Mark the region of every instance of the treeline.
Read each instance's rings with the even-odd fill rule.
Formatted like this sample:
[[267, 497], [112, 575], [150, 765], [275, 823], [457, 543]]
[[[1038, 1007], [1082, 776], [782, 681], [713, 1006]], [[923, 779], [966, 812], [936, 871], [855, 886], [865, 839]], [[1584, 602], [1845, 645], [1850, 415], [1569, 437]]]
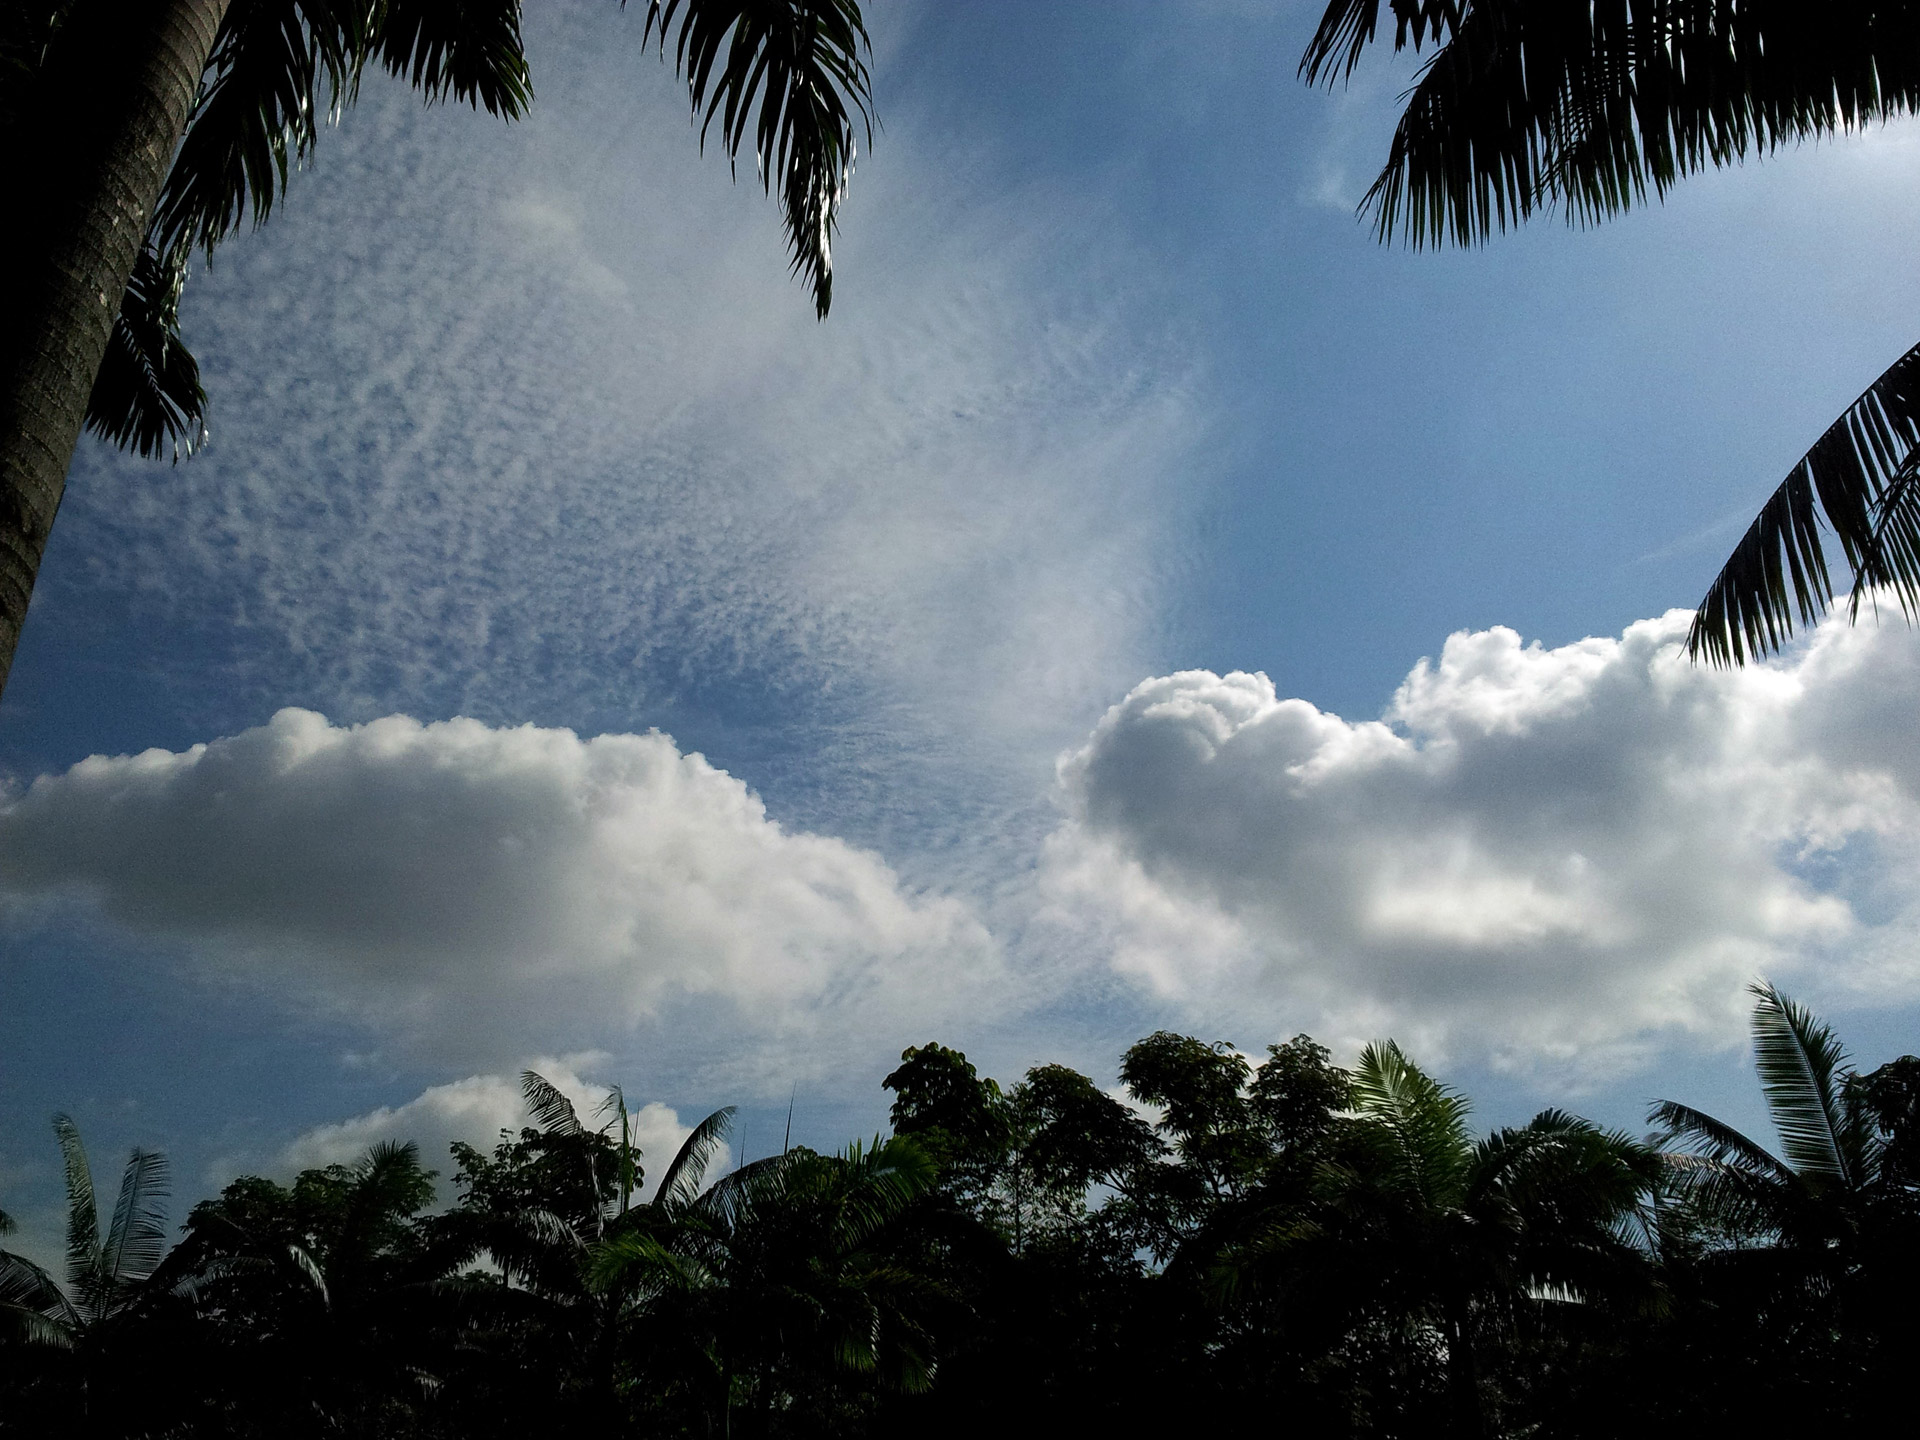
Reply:
[[358, 1164], [305, 1171], [289, 1185], [249, 1176], [194, 1208], [176, 1239], [163, 1213], [165, 1161], [136, 1150], [110, 1203], [95, 1191], [77, 1131], [57, 1121], [71, 1208], [64, 1279], [0, 1251], [0, 1434], [11, 1436], [812, 1436], [1275, 1431], [1358, 1436], [1610, 1436], [1707, 1424], [1765, 1434], [1904, 1413], [1920, 1255], [1920, 1059], [1855, 1074], [1831, 1032], [1773, 989], [1757, 989], [1753, 1038], [1778, 1152], [1687, 1106], [1663, 1101], [1645, 1141], [1557, 1111], [1475, 1138], [1466, 1101], [1383, 1042], [1347, 1071], [1303, 1035], [1250, 1060], [1228, 1046], [1160, 1032], [1130, 1048], [1120, 1070], [1129, 1105], [1066, 1066], [1040, 1066], [1006, 1089], [939, 1044], [909, 1049], [890, 1076], [893, 1136], [831, 1156], [800, 1148], [706, 1180], [726, 1144], [730, 1110], [705, 1120], [649, 1187], [622, 1097], [587, 1118], [536, 1074], [525, 1078], [532, 1124], [486, 1150], [453, 1146], [455, 1203], [434, 1212], [434, 1179], [411, 1146], [376, 1146]]

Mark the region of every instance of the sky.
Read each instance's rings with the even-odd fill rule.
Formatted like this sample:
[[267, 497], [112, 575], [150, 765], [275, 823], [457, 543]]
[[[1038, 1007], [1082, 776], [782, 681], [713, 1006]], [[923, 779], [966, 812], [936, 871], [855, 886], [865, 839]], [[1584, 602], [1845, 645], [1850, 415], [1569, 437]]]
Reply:
[[1587, 231], [1548, 218], [1465, 253], [1380, 246], [1356, 214], [1411, 68], [1383, 53], [1331, 93], [1294, 77], [1316, 10], [1298, 3], [872, 5], [879, 127], [844, 207], [830, 319], [788, 275], [775, 206], [696, 141], [679, 87], [617, 5], [532, 6], [533, 113], [511, 127], [371, 79], [264, 229], [232, 240], [190, 284], [182, 320], [212, 393], [211, 441], [184, 463], [144, 462], [83, 439], [0, 715], [0, 1203], [52, 1250], [59, 1193], [49, 1116], [73, 1113], [102, 1168], [137, 1143], [173, 1157], [176, 1213], [235, 1175], [349, 1160], [380, 1138], [484, 1141], [520, 1119], [516, 1074], [533, 1065], [587, 1102], [621, 1084], [657, 1156], [713, 1107], [742, 1106], [736, 1158], [796, 1140], [828, 1148], [885, 1126], [883, 1078], [904, 1046], [940, 1039], [1003, 1080], [1058, 1059], [1112, 1085], [1125, 1046], [1161, 1027], [1261, 1050], [1305, 1030], [1345, 1057], [1388, 1035], [1506, 1124], [1556, 1103], [1637, 1132], [1650, 1099], [1671, 1095], [1766, 1133], [1745, 1048], [1746, 984], [1765, 976], [1816, 1007], [1868, 1066], [1913, 1049], [1920, 1004], [1920, 643], [1902, 621], [1822, 627], [1773, 664], [1722, 675], [1679, 655], [1687, 611], [1786, 468], [1920, 329], [1920, 285], [1899, 237], [1920, 193], [1920, 130], [1899, 125], [1685, 181], [1663, 203]]

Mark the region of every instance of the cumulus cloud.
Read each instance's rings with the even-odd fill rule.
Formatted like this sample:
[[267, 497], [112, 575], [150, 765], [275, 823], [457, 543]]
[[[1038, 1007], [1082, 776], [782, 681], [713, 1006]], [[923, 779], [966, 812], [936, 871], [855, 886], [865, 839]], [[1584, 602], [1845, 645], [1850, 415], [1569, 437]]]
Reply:
[[1920, 760], [1912, 744], [1920, 649], [1905, 629], [1828, 627], [1786, 662], [1725, 675], [1687, 663], [1677, 649], [1689, 615], [1676, 611], [1605, 637], [1547, 650], [1502, 627], [1450, 636], [1437, 662], [1416, 665], [1379, 721], [1351, 721], [1279, 694], [1264, 674], [1183, 672], [1139, 684], [1059, 768], [1069, 819], [1049, 847], [1054, 922], [1101, 931], [1122, 970], [1156, 994], [1211, 1017], [1319, 1027], [1347, 1043], [1389, 1031], [1439, 1054], [1470, 1052], [1500, 1063], [1608, 1068], [1678, 1034], [1718, 1040], [1736, 1033], [1746, 1006], [1739, 987], [1758, 972], [1786, 975], [1817, 960], [1826, 979], [1910, 995], [1920, 977], [1909, 951], [1920, 893], [1910, 877], [1920, 822]]
[[0, 812], [0, 893], [18, 902], [81, 900], [134, 937], [170, 938], [235, 973], [320, 998], [454, 1060], [522, 1055], [530, 1045], [616, 1035], [688, 996], [718, 1003], [731, 1024], [789, 1037], [858, 1017], [930, 1017], [980, 1002], [1001, 971], [993, 940], [960, 901], [908, 891], [880, 858], [833, 838], [782, 829], [745, 785], [658, 733], [580, 738], [570, 731], [391, 718], [345, 728], [309, 711], [287, 709], [266, 725], [184, 751], [92, 758], [34, 783]]
[[[417, 1143], [423, 1163], [438, 1170], [444, 1187], [451, 1177], [448, 1146], [458, 1140], [489, 1150], [503, 1131], [517, 1133], [528, 1121], [518, 1075], [478, 1074], [429, 1088], [410, 1101], [309, 1129], [284, 1148], [278, 1168], [288, 1171], [356, 1162], [371, 1146], [384, 1142]], [[632, 1135], [643, 1156], [642, 1199], [650, 1196], [668, 1162], [691, 1133], [674, 1109], [656, 1101], [638, 1105], [629, 1100]], [[611, 1090], [582, 1077], [573, 1061], [540, 1059], [530, 1066], [569, 1098], [584, 1123], [596, 1128], [606, 1118], [599, 1113]]]

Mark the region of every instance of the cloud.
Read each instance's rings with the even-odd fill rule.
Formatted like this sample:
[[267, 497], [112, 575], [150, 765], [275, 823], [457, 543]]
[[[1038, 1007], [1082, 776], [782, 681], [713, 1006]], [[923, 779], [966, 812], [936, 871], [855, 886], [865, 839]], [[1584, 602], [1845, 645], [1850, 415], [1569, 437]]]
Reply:
[[1690, 664], [1677, 652], [1689, 615], [1679, 612], [1549, 651], [1502, 627], [1450, 636], [1438, 661], [1414, 667], [1380, 721], [1353, 722], [1279, 695], [1266, 675], [1188, 671], [1140, 683], [1059, 767], [1069, 819], [1049, 845], [1051, 923], [1103, 935], [1120, 970], [1153, 994], [1212, 1020], [1320, 1030], [1348, 1044], [1388, 1031], [1437, 1055], [1467, 1053], [1505, 1064], [1598, 1071], [1633, 1062], [1661, 1040], [1732, 1037], [1746, 1008], [1740, 985], [1758, 973], [1810, 973], [1887, 998], [1916, 993], [1914, 842], [1920, 831], [1920, 760], [1911, 744], [1920, 684], [1920, 648], [1906, 629], [1826, 627], [1787, 661], [1725, 675]]
[[782, 829], [745, 785], [658, 733], [580, 738], [570, 731], [390, 717], [351, 728], [290, 708], [264, 726], [183, 751], [92, 758], [35, 782], [0, 812], [0, 893], [16, 901], [80, 901], [132, 937], [177, 942], [219, 969], [344, 1010], [446, 1062], [469, 1063], [629, 1035], [636, 1025], [690, 999], [716, 1006], [719, 1023], [800, 1043], [823, 1026], [925, 1018], [982, 1006], [1003, 970], [993, 940], [960, 901], [908, 891], [880, 858], [833, 838]]
[[154, 659], [182, 690], [252, 707], [203, 716], [195, 733], [219, 733], [296, 698], [345, 720], [403, 712], [687, 733], [776, 798], [783, 812], [882, 844], [901, 828], [975, 835], [1045, 793], [1051, 757], [1149, 663], [1163, 623], [1165, 560], [1203, 494], [1188, 453], [1204, 429], [1191, 344], [1150, 313], [1154, 287], [1097, 203], [1068, 193], [1012, 194], [999, 166], [905, 104], [891, 106], [878, 152], [863, 156], [840, 238], [835, 312], [823, 325], [787, 271], [776, 207], [697, 148], [682, 86], [640, 46], [636, 16], [530, 14], [542, 99], [523, 125], [433, 109], [376, 76], [268, 229], [231, 245], [189, 291], [189, 325], [214, 395], [211, 445], [156, 486], [153, 468], [89, 450], [61, 529], [86, 563], [86, 593], [142, 592], [191, 640]]
[[[382, 1142], [417, 1143], [424, 1164], [439, 1171], [444, 1190], [452, 1175], [447, 1146], [456, 1139], [489, 1151], [504, 1130], [516, 1134], [528, 1121], [518, 1075], [478, 1074], [429, 1088], [405, 1104], [381, 1107], [350, 1119], [309, 1129], [284, 1148], [279, 1168], [286, 1172], [356, 1162], [371, 1146]], [[672, 1108], [656, 1101], [631, 1108], [632, 1134], [642, 1153], [645, 1176], [641, 1197], [650, 1196], [668, 1162], [692, 1132]], [[595, 1128], [604, 1119], [596, 1113], [611, 1093], [608, 1088], [581, 1077], [576, 1062], [540, 1058], [529, 1065], [570, 1099], [584, 1123]]]

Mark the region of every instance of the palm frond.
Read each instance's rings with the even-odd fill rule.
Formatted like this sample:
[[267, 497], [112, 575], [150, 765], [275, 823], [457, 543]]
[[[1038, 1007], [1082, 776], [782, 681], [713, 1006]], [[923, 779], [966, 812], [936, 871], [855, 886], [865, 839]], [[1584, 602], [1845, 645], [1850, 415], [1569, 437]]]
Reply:
[[857, 0], [649, 0], [645, 36], [657, 36], [662, 53], [678, 16], [674, 48], [675, 71], [685, 79], [703, 143], [717, 120], [725, 153], [735, 159], [751, 128], [756, 169], [768, 194], [778, 185], [794, 273], [809, 281], [821, 319], [830, 309], [833, 280], [831, 242], [856, 155], [856, 120], [871, 144], [871, 77], [864, 56], [871, 48]]
[[895, 1136], [864, 1146], [856, 1142], [830, 1162], [840, 1170], [845, 1189], [835, 1236], [843, 1251], [855, 1250], [904, 1212], [911, 1203], [935, 1185], [939, 1170], [929, 1154], [909, 1137]]
[[380, 1243], [379, 1235], [385, 1227], [409, 1217], [431, 1199], [432, 1175], [420, 1165], [418, 1146], [413, 1142], [381, 1141], [371, 1146], [352, 1168], [353, 1180], [334, 1253], [358, 1260], [373, 1253]]
[[750, 1222], [756, 1213], [775, 1203], [786, 1193], [790, 1179], [809, 1152], [796, 1151], [767, 1156], [745, 1164], [723, 1176], [691, 1202], [690, 1210], [729, 1232], [737, 1231]]
[[564, 1094], [538, 1073], [529, 1069], [521, 1073], [521, 1086], [529, 1113], [541, 1130], [548, 1135], [570, 1136], [585, 1133], [573, 1103]]
[[330, 1291], [323, 1269], [311, 1251], [304, 1245], [288, 1244], [285, 1251], [289, 1267], [311, 1287], [324, 1305], [331, 1305]]
[[1649, 1110], [1649, 1123], [1661, 1127], [1663, 1146], [1681, 1145], [1687, 1153], [1716, 1164], [1732, 1166], [1775, 1181], [1792, 1178], [1792, 1170], [1769, 1151], [1726, 1123], [1692, 1107], [1671, 1101], [1659, 1101]]
[[450, 97], [509, 120], [523, 116], [533, 97], [520, 29], [520, 0], [387, 0], [378, 8], [372, 27], [380, 60], [389, 73], [404, 79], [433, 102]]
[[0, 1249], [0, 1335], [11, 1326], [18, 1337], [36, 1343], [70, 1343], [72, 1311], [53, 1279], [39, 1266], [25, 1257]]
[[101, 1242], [95, 1193], [89, 1166], [77, 1126], [65, 1113], [54, 1116], [53, 1126], [62, 1156], [68, 1207], [66, 1259], [69, 1286], [78, 1294], [93, 1288], [99, 1270]]
[[1859, 1155], [1849, 1154], [1843, 1090], [1848, 1057], [1833, 1031], [1771, 985], [1750, 986], [1757, 1001], [1752, 1020], [1756, 1069], [1788, 1163], [1803, 1177], [1849, 1185], [1859, 1182]]
[[1451, 1204], [1453, 1193], [1463, 1181], [1474, 1150], [1466, 1127], [1471, 1102], [1418, 1069], [1391, 1040], [1367, 1045], [1350, 1077], [1351, 1113], [1384, 1134], [1398, 1160], [1398, 1181], [1414, 1189], [1429, 1204]]
[[1688, 655], [1725, 667], [1778, 651], [1793, 632], [1795, 621], [1808, 626], [1831, 607], [1834, 593], [1821, 533], [1823, 523], [1832, 531], [1853, 574], [1852, 612], [1856, 618], [1863, 594], [1888, 588], [1909, 618], [1920, 612], [1920, 501], [1915, 472], [1920, 462], [1920, 345], [1903, 354], [1829, 428], [1793, 468], [1749, 528], [1701, 601], [1687, 638]]
[[284, 192], [291, 168], [310, 155], [322, 117], [352, 97], [367, 46], [372, 9], [349, 0], [237, 0], [229, 8], [215, 40], [200, 93], [155, 212], [153, 231], [161, 254], [212, 248], [249, 218], [257, 228]]
[[[1338, 74], [1350, 78], [1365, 48], [1376, 38], [1382, 0], [1331, 0], [1299, 65], [1299, 72], [1308, 84], [1317, 84], [1324, 77], [1330, 85]], [[1392, 9], [1396, 22], [1395, 51], [1411, 47], [1418, 52], [1429, 38], [1438, 44], [1459, 25], [1462, 7], [1469, 0], [1393, 0]]]
[[[1592, 223], [1664, 193], [1680, 176], [1909, 112], [1920, 103], [1920, 14], [1908, 6], [1807, 6], [1731, 0], [1642, 0], [1602, 5], [1541, 4], [1534, 0], [1466, 0], [1455, 16], [1425, 5], [1395, 4], [1397, 47], [1446, 21], [1446, 41], [1421, 71], [1393, 138], [1388, 160], [1362, 207], [1374, 213], [1382, 238], [1401, 232], [1414, 244], [1477, 243], [1543, 209], [1561, 209], [1573, 222]], [[1348, 70], [1375, 32], [1377, 17], [1369, 5], [1350, 3], [1332, 6], [1302, 65], [1315, 78], [1344, 50]]]
[[21, 1343], [66, 1348], [73, 1346], [72, 1311], [49, 1275], [23, 1257], [0, 1251], [0, 1340], [11, 1339]]
[[633, 1145], [631, 1119], [622, 1087], [615, 1084], [595, 1111], [596, 1116], [609, 1115], [608, 1129], [617, 1124], [619, 1135], [617, 1146], [617, 1163], [619, 1187], [619, 1214], [625, 1216], [631, 1207], [632, 1196], [642, 1183], [644, 1172], [637, 1159], [638, 1152]]
[[123, 1172], [121, 1186], [100, 1259], [100, 1272], [103, 1283], [119, 1288], [144, 1280], [157, 1268], [168, 1246], [166, 1203], [169, 1193], [169, 1166], [164, 1153], [135, 1148]]
[[715, 1283], [711, 1272], [697, 1257], [680, 1252], [654, 1235], [636, 1231], [627, 1231], [598, 1242], [589, 1248], [587, 1273], [590, 1287], [602, 1294], [624, 1287], [645, 1283], [662, 1289], [693, 1290], [705, 1288]]
[[653, 1202], [671, 1209], [687, 1205], [698, 1192], [713, 1158], [727, 1142], [736, 1116], [736, 1107], [726, 1106], [714, 1112], [699, 1123], [683, 1143], [663, 1174]]
[[164, 259], [150, 240], [137, 259], [88, 401], [85, 426], [111, 443], [154, 459], [170, 444], [176, 458], [191, 453], [204, 438], [206, 399], [196, 362], [179, 335], [179, 302], [187, 270], [183, 251]]
[[430, 103], [453, 98], [511, 120], [524, 113], [532, 98], [515, 0], [233, 0], [215, 41], [200, 94], [154, 216], [160, 251], [211, 249], [248, 219], [258, 227], [284, 192], [291, 170], [311, 156], [322, 120], [355, 98], [363, 68], [372, 59], [422, 92]]

